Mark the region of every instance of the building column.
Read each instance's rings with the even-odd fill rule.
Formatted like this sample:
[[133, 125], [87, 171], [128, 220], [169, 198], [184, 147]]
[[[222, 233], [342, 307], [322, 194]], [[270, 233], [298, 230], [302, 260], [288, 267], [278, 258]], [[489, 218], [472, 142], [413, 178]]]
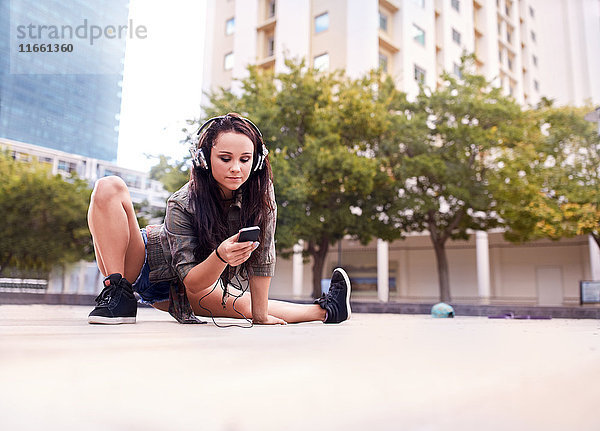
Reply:
[[83, 260], [81, 260], [77, 263], [78, 271], [79, 271], [78, 278], [78, 284], [76, 294], [80, 295], [85, 293], [86, 283], [85, 285], [86, 278], [87, 266], [87, 262]]
[[298, 243], [293, 246], [292, 269], [292, 293], [294, 297], [302, 297], [303, 279], [303, 273], [304, 269], [302, 253], [303, 249], [303, 242], [301, 239]]
[[590, 260], [590, 275], [593, 280], [600, 280], [600, 250], [597, 244], [592, 235], [588, 235], [589, 252]]
[[409, 275], [408, 254], [408, 250], [404, 249], [397, 252], [398, 256], [398, 267], [396, 279], [396, 284], [397, 294], [399, 298], [406, 298], [409, 293], [408, 283]]
[[377, 295], [379, 300], [383, 302], [389, 302], [389, 243], [381, 239], [377, 239]]
[[488, 234], [484, 231], [476, 231], [476, 246], [477, 268], [478, 291], [479, 297], [482, 303], [486, 304], [490, 302], [491, 291], [490, 284], [490, 268], [489, 253]]

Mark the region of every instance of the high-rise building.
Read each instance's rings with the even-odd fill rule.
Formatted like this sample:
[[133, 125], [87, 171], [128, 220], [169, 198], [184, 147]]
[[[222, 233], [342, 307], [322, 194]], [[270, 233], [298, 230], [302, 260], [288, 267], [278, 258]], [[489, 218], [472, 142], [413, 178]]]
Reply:
[[521, 104], [535, 104], [540, 98], [539, 73], [534, 63], [537, 55], [536, 37], [538, 20], [532, 18], [531, 0], [311, 0], [277, 1], [273, 0], [213, 1], [208, 3], [204, 79], [205, 90], [221, 87], [231, 88], [233, 78], [243, 77], [248, 63], [277, 71], [284, 70], [284, 57], [305, 58], [309, 65], [324, 69], [344, 69], [350, 76], [357, 77], [369, 70], [379, 67], [392, 76], [400, 89], [412, 96], [418, 94], [420, 82], [434, 88], [440, 83], [440, 74], [444, 71], [458, 74], [461, 56], [465, 53], [476, 53], [478, 72], [502, 87]]
[[[129, 0], [111, 0], [98, 7], [95, 3], [84, 0], [27, 0], [11, 1], [7, 0], [0, 3], [0, 137], [14, 140], [108, 161], [115, 161], [117, 156], [119, 118], [121, 103], [121, 87], [126, 37], [115, 37], [119, 27], [127, 24]], [[99, 38], [93, 39], [92, 32], [98, 29], [104, 31]]]
[[539, 20], [538, 26], [540, 31], [537, 43], [539, 47], [539, 57], [536, 61], [539, 72], [541, 93], [546, 95], [560, 105], [582, 105], [590, 102], [596, 105], [600, 104], [600, 0], [531, 0], [532, 7], [529, 12], [535, 20]]

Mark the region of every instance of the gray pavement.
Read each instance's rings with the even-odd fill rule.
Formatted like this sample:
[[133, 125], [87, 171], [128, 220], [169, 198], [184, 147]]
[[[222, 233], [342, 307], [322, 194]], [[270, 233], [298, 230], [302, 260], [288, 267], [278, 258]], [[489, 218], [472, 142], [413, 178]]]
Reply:
[[0, 430], [142, 430], [191, 429], [232, 431], [253, 430], [500, 430], [600, 430], [600, 322], [596, 320], [494, 320], [481, 317], [460, 317], [453, 319], [433, 319], [424, 315], [354, 314], [351, 320], [338, 326], [315, 323], [270, 327], [219, 329], [212, 325], [178, 325], [167, 314], [142, 307], [135, 325], [107, 326], [88, 325], [85, 319], [91, 307], [47, 305], [0, 305]]

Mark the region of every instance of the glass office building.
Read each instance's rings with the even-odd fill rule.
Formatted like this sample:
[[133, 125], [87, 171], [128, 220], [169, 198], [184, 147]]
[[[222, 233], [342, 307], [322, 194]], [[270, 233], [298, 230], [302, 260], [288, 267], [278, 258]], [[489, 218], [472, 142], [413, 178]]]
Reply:
[[127, 30], [117, 38], [115, 32], [128, 23], [128, 0], [112, 0], [100, 2], [85, 0], [3, 0], [0, 4], [0, 137], [108, 161], [115, 161], [117, 156], [119, 116], [121, 103], [121, 88]]

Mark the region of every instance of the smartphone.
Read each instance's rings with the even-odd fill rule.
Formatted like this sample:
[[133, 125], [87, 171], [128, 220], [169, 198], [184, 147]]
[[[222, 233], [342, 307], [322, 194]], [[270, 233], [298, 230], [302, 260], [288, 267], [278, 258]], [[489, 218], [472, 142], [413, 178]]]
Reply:
[[255, 226], [251, 226], [253, 227], [249, 227], [240, 229], [239, 237], [238, 238], [238, 242], [245, 242], [250, 241], [254, 242], [259, 240], [260, 228], [261, 227]]

